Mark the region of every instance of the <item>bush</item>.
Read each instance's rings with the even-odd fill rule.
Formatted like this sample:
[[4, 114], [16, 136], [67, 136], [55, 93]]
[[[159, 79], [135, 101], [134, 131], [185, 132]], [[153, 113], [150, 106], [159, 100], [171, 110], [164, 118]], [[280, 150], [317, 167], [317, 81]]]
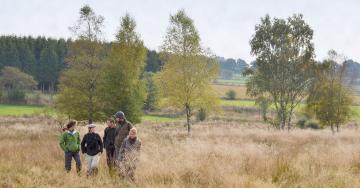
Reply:
[[204, 121], [206, 119], [207, 115], [206, 110], [202, 108], [198, 111], [198, 112], [196, 116], [196, 117], [198, 121]]
[[304, 117], [302, 118], [300, 118], [296, 123], [297, 127], [302, 128], [300, 129], [305, 129], [305, 124], [308, 119]]
[[306, 118], [308, 117], [303, 117], [299, 119], [296, 124], [297, 126], [298, 127], [302, 129], [308, 129], [306, 128], [315, 129], [322, 129], [322, 127], [317, 120]]
[[236, 98], [236, 92], [235, 91], [231, 89], [232, 90], [227, 91], [226, 94], [226, 99], [231, 100], [235, 100]]
[[318, 121], [316, 120], [311, 119], [305, 122], [305, 127], [307, 128], [316, 129], [320, 129], [322, 128]]

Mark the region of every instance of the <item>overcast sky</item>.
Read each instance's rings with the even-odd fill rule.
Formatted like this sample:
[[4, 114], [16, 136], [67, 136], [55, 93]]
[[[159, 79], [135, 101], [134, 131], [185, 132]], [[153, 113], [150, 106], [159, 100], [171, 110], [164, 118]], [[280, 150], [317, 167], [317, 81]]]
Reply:
[[73, 25], [79, 17], [79, 10], [82, 5], [87, 4], [91, 6], [96, 13], [105, 16], [105, 37], [107, 41], [114, 40], [115, 33], [119, 27], [120, 19], [127, 11], [137, 20], [137, 29], [148, 48], [157, 50], [161, 44], [169, 22], [169, 15], [183, 8], [193, 20], [200, 34], [203, 46], [210, 48], [215, 55], [234, 58], [241, 58], [249, 62], [255, 59], [250, 53], [249, 41], [254, 32], [254, 26], [260, 22], [260, 18], [268, 14], [273, 17], [285, 18], [296, 13], [302, 13], [306, 22], [314, 29], [314, 41], [316, 52], [316, 57], [319, 61], [325, 58], [328, 50], [333, 49], [353, 60], [360, 62], [360, 1], [356, 0], [246, 0], [140, 0], [0, 0], [0, 35], [6, 35], [11, 34], [23, 36], [31, 35], [36, 36], [40, 35], [48, 37], [71, 37], [68, 27]]

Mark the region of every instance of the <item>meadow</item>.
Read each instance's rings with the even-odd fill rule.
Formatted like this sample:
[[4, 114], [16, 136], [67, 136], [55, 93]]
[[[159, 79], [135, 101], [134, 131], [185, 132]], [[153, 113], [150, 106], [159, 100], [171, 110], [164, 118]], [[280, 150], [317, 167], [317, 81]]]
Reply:
[[0, 116], [19, 116], [28, 115], [32, 115], [36, 114], [41, 113], [44, 108], [44, 107], [37, 106], [19, 105], [10, 105], [0, 104]]
[[[322, 130], [307, 130], [277, 131], [260, 122], [233, 122], [218, 120], [213, 120], [193, 125], [193, 133], [189, 136], [181, 123], [151, 123], [147, 122], [136, 125], [139, 131], [139, 136], [143, 144], [142, 151], [136, 174], [136, 183], [124, 181], [117, 177], [109, 176], [106, 165], [105, 154], [101, 156], [99, 175], [93, 179], [86, 178], [85, 173], [86, 168], [83, 156], [83, 169], [80, 177], [73, 171], [69, 174], [64, 173], [63, 153], [58, 145], [58, 138], [61, 133], [59, 126], [52, 120], [38, 117], [24, 118], [0, 117], [1, 130], [0, 135], [0, 187], [165, 187], [257, 187], [261, 188], [274, 187], [320, 187], [360, 187], [360, 148], [358, 144], [360, 140], [360, 130], [355, 126], [348, 126], [339, 133], [334, 135], [328, 129]], [[97, 130], [101, 135], [105, 125], [97, 122]], [[86, 133], [86, 127], [77, 127], [82, 136]], [[241, 114], [242, 118], [252, 118], [254, 114]]]

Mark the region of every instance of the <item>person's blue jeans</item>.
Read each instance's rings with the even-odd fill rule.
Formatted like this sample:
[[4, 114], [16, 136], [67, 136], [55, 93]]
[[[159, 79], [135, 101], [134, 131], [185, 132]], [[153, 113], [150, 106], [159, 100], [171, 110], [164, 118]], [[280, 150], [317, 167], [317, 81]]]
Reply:
[[81, 163], [80, 156], [79, 152], [74, 152], [66, 151], [65, 154], [65, 168], [67, 172], [70, 172], [71, 170], [71, 165], [72, 159], [73, 157], [76, 163], [76, 169], [78, 173], [81, 171]]

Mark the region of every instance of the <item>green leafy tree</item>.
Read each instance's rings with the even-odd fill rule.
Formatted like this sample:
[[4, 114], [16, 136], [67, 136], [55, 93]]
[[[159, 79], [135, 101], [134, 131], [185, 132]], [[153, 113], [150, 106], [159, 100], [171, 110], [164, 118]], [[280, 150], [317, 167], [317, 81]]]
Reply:
[[101, 96], [104, 91], [99, 90], [99, 86], [101, 75], [101, 71], [105, 55], [103, 45], [101, 40], [101, 36], [104, 18], [95, 14], [89, 6], [86, 5], [80, 9], [80, 18], [75, 26], [71, 28], [77, 38], [77, 40], [72, 43], [69, 50], [69, 56], [67, 57], [68, 67], [61, 76], [59, 89], [61, 90], [56, 98], [56, 108], [61, 112], [75, 119], [86, 119], [87, 117], [89, 123], [104, 118], [102, 111], [102, 103]]
[[37, 82], [33, 79], [33, 77], [23, 72], [16, 68], [7, 66], [2, 69], [0, 77], [0, 85], [3, 90], [6, 91], [8, 102], [15, 103], [19, 103], [24, 102], [25, 98], [25, 92], [32, 89], [36, 86]]
[[186, 114], [188, 134], [190, 131], [190, 118], [197, 109], [203, 108], [210, 112], [216, 108], [219, 101], [210, 86], [211, 81], [217, 78], [218, 74], [218, 65], [214, 57], [209, 55], [200, 45], [200, 37], [193, 23], [193, 20], [186, 15], [184, 10], [180, 10], [174, 15], [170, 16], [170, 25], [168, 28], [161, 50], [163, 66], [162, 70], [158, 74], [158, 85], [163, 96], [165, 96], [167, 104], [174, 107], [185, 110]]
[[155, 82], [154, 77], [154, 73], [150, 72], [148, 72], [144, 74], [144, 78], [143, 78], [146, 82], [147, 92], [147, 96], [144, 105], [144, 109], [147, 110], [152, 111], [156, 109], [158, 105], [159, 99], [159, 90]]
[[145, 70], [145, 71], [150, 72], [154, 72], [154, 73], [159, 71], [161, 66], [161, 63], [160, 58], [158, 54], [155, 50], [148, 50], [147, 55]]
[[302, 15], [295, 15], [285, 20], [276, 18], [272, 19], [268, 15], [261, 19], [261, 23], [255, 26], [255, 33], [250, 42], [251, 48], [251, 53], [256, 56], [256, 67], [246, 71], [244, 75], [249, 75], [246, 85], [248, 94], [254, 97], [265, 96], [269, 96], [275, 107], [277, 114], [275, 122], [276, 127], [280, 129], [285, 129], [286, 124], [289, 130], [291, 126], [291, 120], [295, 107], [306, 97], [308, 88], [312, 80], [313, 76], [312, 72], [313, 66], [314, 49], [311, 41], [313, 36], [313, 31], [310, 27], [303, 19]]
[[351, 83], [347, 78], [347, 75], [345, 74], [346, 68], [345, 60], [336, 61], [339, 59], [345, 59], [343, 58], [339, 58], [340, 56], [333, 50], [329, 52], [329, 58], [325, 60], [321, 64], [317, 64], [316, 71], [316, 77], [310, 90], [310, 94], [307, 99], [307, 112], [310, 114], [314, 114], [316, 119], [318, 119], [322, 126], [330, 126], [333, 133], [335, 132], [335, 126], [337, 131], [339, 132], [340, 125], [347, 122], [351, 119], [352, 113], [351, 107], [353, 100], [352, 96]]
[[117, 111], [121, 110], [125, 113], [127, 118], [134, 123], [140, 122], [141, 120], [142, 110], [146, 96], [146, 89], [145, 82], [139, 79], [140, 77], [145, 65], [146, 53], [146, 49], [143, 44], [143, 42], [135, 31], [136, 25], [135, 20], [127, 14], [121, 19], [121, 26], [116, 36], [117, 40], [112, 45], [108, 60], [104, 66], [102, 85], [103, 90], [104, 110], [108, 114], [112, 114]]

